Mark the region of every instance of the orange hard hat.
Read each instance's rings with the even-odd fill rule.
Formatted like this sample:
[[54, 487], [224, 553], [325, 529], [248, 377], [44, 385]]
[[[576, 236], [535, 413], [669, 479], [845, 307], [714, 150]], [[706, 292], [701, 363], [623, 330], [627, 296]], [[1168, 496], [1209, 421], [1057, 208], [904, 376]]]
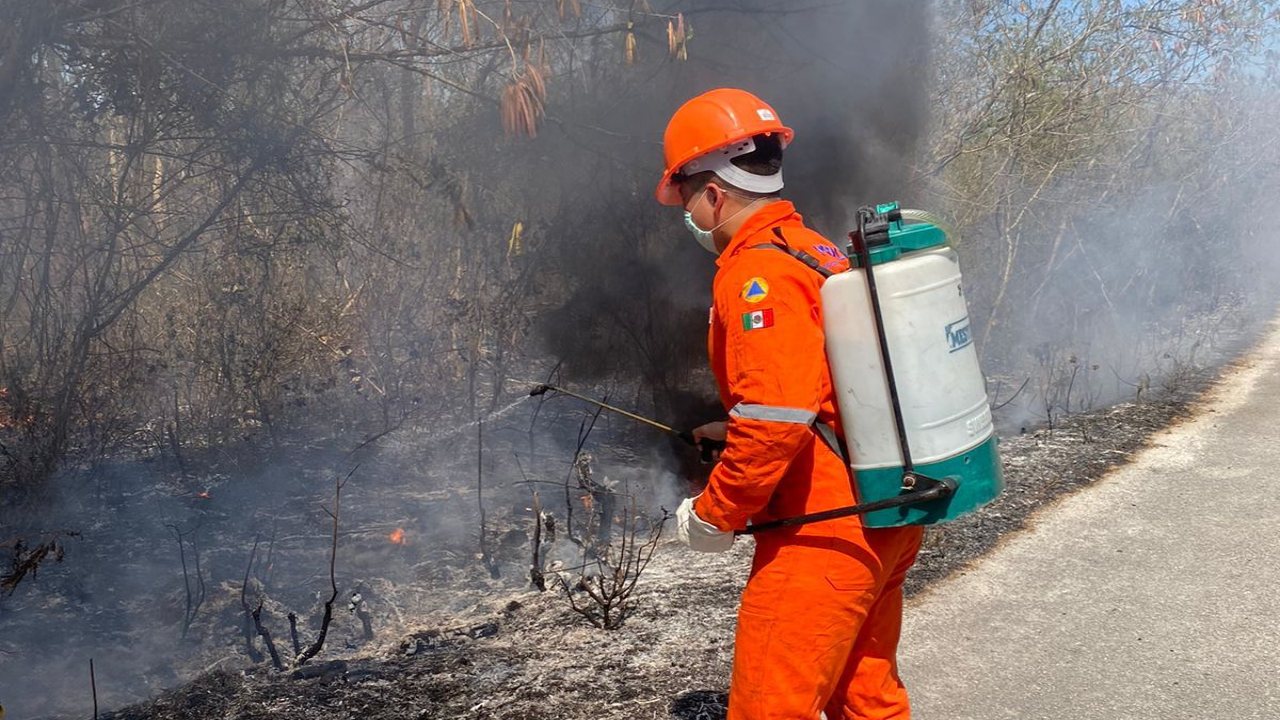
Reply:
[[690, 161], [756, 135], [781, 133], [784, 148], [794, 137], [793, 130], [783, 125], [772, 107], [754, 95], [741, 89], [720, 88], [706, 92], [687, 101], [671, 117], [664, 134], [665, 172], [655, 191], [658, 201], [665, 205], [680, 205], [682, 201], [672, 178]]

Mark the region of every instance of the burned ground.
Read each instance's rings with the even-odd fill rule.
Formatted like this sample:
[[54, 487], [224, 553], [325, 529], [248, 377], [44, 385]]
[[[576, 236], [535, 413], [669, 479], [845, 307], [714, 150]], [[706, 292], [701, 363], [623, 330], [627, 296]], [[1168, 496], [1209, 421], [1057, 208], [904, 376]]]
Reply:
[[[160, 720], [195, 717], [256, 718], [567, 718], [654, 718], [711, 719], [723, 717], [736, 604], [748, 569], [752, 543], [741, 540], [729, 554], [693, 557], [669, 539], [663, 544], [640, 585], [637, 609], [620, 630], [606, 633], [589, 626], [570, 610], [560, 592], [497, 591], [456, 613], [442, 613], [417, 630], [386, 641], [374, 652], [361, 652], [288, 675], [259, 666], [248, 670], [220, 669], [151, 701], [110, 714], [114, 720]], [[1160, 397], [1066, 418], [1051, 431], [1041, 428], [1005, 438], [1001, 444], [1008, 488], [997, 502], [962, 521], [931, 530], [907, 586], [913, 595], [984, 554], [1048, 501], [1094, 481], [1143, 446], [1152, 433], [1185, 414], [1210, 375], [1202, 374], [1192, 383]]]
[[[582, 404], [561, 397], [538, 405], [526, 399], [500, 406], [485, 423], [403, 429], [356, 453], [321, 442], [209, 449], [207, 457], [187, 456], [202, 473], [178, 473], [162, 459], [127, 459], [64, 478], [51, 517], [82, 534], [66, 540], [66, 562], [45, 565], [0, 607], [0, 702], [22, 717], [67, 717], [91, 707], [87, 659], [96, 660], [98, 700], [122, 718], [233, 717], [721, 717], [729, 675], [736, 605], [749, 565], [752, 543], [745, 539], [723, 556], [690, 555], [667, 534], [637, 586], [634, 611], [618, 631], [599, 631], [571, 609], [558, 576], [573, 584], [583, 548], [569, 541], [567, 507], [574, 507], [573, 534], [589, 537], [590, 495], [574, 477], [576, 434], [584, 421]], [[911, 595], [980, 557], [1043, 505], [1102, 476], [1190, 407], [1200, 389], [1256, 334], [1258, 327], [1210, 317], [1193, 336], [1203, 364], [1135, 384], [1130, 401], [1092, 412], [1073, 412], [1069, 386], [1051, 411], [1053, 426], [1021, 427], [1026, 408], [1009, 415], [1012, 390], [991, 392], [1004, 406], [1001, 450], [1008, 484], [1003, 496], [980, 512], [930, 532], [906, 588]], [[584, 446], [597, 482], [638, 497], [642, 514], [673, 507], [686, 492], [671, 466], [673, 446], [644, 447], [654, 434], [606, 414]], [[297, 612], [302, 644], [314, 638], [327, 596], [333, 480], [355, 469], [344, 494], [336, 577], [341, 594], [323, 653], [297, 671], [280, 673], [245, 650], [245, 608], [262, 603], [262, 620], [288, 659], [288, 613]], [[535, 489], [545, 512], [556, 519], [554, 540], [542, 535], [547, 592], [528, 589]], [[188, 578], [199, 548], [204, 598], [184, 638], [187, 596], [173, 525], [187, 534]], [[477, 482], [484, 485], [490, 567], [483, 562], [478, 541]], [[357, 590], [370, 619], [372, 638], [346, 603]], [[32, 526], [56, 527], [35, 517]]]

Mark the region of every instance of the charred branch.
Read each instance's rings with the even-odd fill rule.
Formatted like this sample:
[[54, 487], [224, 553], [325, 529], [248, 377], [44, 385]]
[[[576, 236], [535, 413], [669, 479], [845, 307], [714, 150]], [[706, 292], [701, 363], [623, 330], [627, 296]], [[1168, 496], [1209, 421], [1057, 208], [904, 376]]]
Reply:
[[[633, 595], [639, 580], [651, 560], [669, 516], [665, 510], [656, 522], [646, 524], [639, 514], [633, 497], [614, 543], [602, 549], [594, 564], [593, 573], [580, 575], [575, 583], [571, 585], [564, 575], [558, 576], [571, 608], [597, 628], [611, 630], [619, 628], [634, 608]], [[643, 527], [648, 524], [647, 539]]]
[[[575, 452], [563, 484], [566, 509], [565, 534], [568, 539], [581, 547], [586, 548], [586, 544], [574, 535], [573, 528], [573, 513], [574, 501], [571, 488], [571, 481], [577, 473], [579, 459], [583, 453], [583, 449], [603, 410], [602, 406], [597, 408], [594, 413], [588, 417], [584, 417], [578, 429]], [[602, 401], [608, 401], [607, 394]]]
[[261, 621], [261, 612], [263, 608], [263, 602], [260, 598], [258, 605], [252, 612], [252, 619], [257, 633], [261, 637], [276, 670], [283, 671], [285, 667], [280, 657], [270, 632]]
[[[998, 403], [993, 402], [992, 409], [993, 412], [1001, 409], [1011, 403], [1018, 397], [1031, 381], [1031, 376], [1027, 376], [1017, 390], [1005, 401]], [[997, 385], [996, 391], [992, 394], [993, 398], [998, 397], [999, 391], [999, 385]]]
[[487, 524], [487, 516], [484, 501], [483, 466], [483, 419], [477, 420], [477, 498], [479, 514], [479, 548], [482, 563], [493, 579], [500, 579], [499, 569], [490, 549]]
[[99, 712], [97, 691], [96, 688], [96, 673], [93, 658], [89, 658], [89, 666], [91, 686], [91, 691], [93, 707], [93, 719], [96, 720]]
[[268, 545], [267, 552], [264, 564], [265, 568], [260, 569], [256, 574], [257, 578], [264, 588], [270, 584], [274, 568], [274, 553], [276, 544], [278, 527], [278, 518], [273, 518], [271, 536]]
[[255, 619], [247, 601], [247, 585], [253, 568], [257, 550], [261, 536], [256, 536], [251, 550], [244, 574], [240, 599], [243, 612], [242, 632], [245, 643], [246, 653], [254, 663], [263, 661], [263, 654], [254, 646], [254, 629], [256, 624]]
[[[193, 539], [188, 539], [188, 533], [184, 533], [176, 524], [165, 524], [173, 532], [178, 544], [183, 577], [186, 603], [184, 613], [181, 635], [183, 641], [187, 638], [190, 628], [206, 598], [206, 591], [204, 577], [200, 562], [199, 548]], [[189, 543], [192, 551], [196, 578], [192, 581], [188, 568], [185, 547]]]
[[373, 640], [374, 634], [372, 623], [372, 617], [363, 606], [358, 606], [355, 612], [357, 618], [361, 621], [363, 636], [365, 640]]
[[529, 485], [531, 497], [531, 509], [534, 520], [534, 525], [531, 542], [530, 582], [532, 587], [537, 589], [541, 592], [545, 592], [546, 588], [545, 572], [542, 551], [543, 540], [544, 518], [551, 523], [549, 530], [548, 542], [554, 542], [554, 519], [547, 513], [543, 512], [540, 496], [525, 472], [522, 464], [518, 455], [514, 455], [515, 462], [525, 484]]
[[65, 553], [63, 538], [72, 537], [80, 537], [80, 532], [60, 531], [52, 534], [33, 546], [28, 546], [23, 538], [13, 538], [0, 544], [0, 548], [9, 548], [11, 554], [10, 569], [0, 576], [0, 593], [11, 595], [26, 576], [35, 577], [40, 565], [50, 559], [59, 564], [64, 559]]
[[532, 549], [532, 556], [530, 574], [531, 586], [545, 593], [546, 583], [541, 551], [542, 545], [543, 513], [539, 496], [536, 490], [531, 489], [532, 501], [532, 509], [534, 517], [534, 530], [531, 543]]
[[179, 471], [184, 474], [187, 470], [182, 448], [182, 423], [178, 391], [175, 389], [171, 396], [172, 400], [171, 409], [173, 413], [173, 422], [167, 426], [165, 431], [170, 449], [177, 463]]
[[594, 542], [596, 546], [607, 546], [610, 541], [614, 523], [616, 495], [603, 484], [595, 479], [591, 466], [594, 457], [589, 453], [580, 452], [575, 463], [575, 469], [579, 488], [588, 494], [582, 498], [589, 512], [593, 512], [596, 523]]
[[289, 612], [287, 616], [290, 628], [290, 635], [294, 656], [296, 657], [301, 654], [302, 650], [297, 625], [298, 615], [294, 612]]
[[331, 585], [331, 595], [325, 603], [319, 631], [315, 641], [308, 647], [296, 656], [295, 666], [301, 666], [320, 652], [323, 648], [333, 615], [333, 607], [338, 595], [338, 588], [336, 582], [336, 556], [338, 547], [341, 501], [341, 492], [359, 466], [357, 465], [343, 478], [335, 477], [334, 505], [332, 511], [324, 510], [332, 519], [332, 529], [329, 574]]

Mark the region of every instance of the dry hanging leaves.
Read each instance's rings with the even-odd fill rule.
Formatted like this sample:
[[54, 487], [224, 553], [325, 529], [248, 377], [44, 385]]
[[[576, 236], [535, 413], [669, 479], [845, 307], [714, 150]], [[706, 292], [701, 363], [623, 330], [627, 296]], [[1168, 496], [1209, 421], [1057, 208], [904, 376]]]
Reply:
[[581, 16], [581, 6], [579, 0], [558, 0], [558, 13], [561, 20], [566, 17], [566, 7], [572, 15], [576, 18]]
[[474, 40], [475, 18], [476, 11], [473, 4], [473, 0], [457, 0], [457, 5], [462, 41], [465, 46], [469, 46], [473, 44]]
[[513, 225], [508, 243], [508, 257], [521, 255], [523, 250], [522, 243], [522, 239], [524, 227], [522, 222], [517, 220]]
[[523, 73], [517, 77], [503, 89], [500, 108], [504, 130], [510, 135], [522, 135], [536, 138], [539, 121], [545, 114], [546, 89], [542, 71], [532, 65], [526, 65]]
[[683, 13], [679, 13], [674, 21], [668, 21], [667, 32], [669, 54], [676, 59], [680, 61], [684, 61], [688, 59], [687, 52], [687, 34]]
[[630, 65], [634, 64], [636, 57], [636, 38], [633, 30], [633, 22], [628, 22], [624, 41], [625, 55], [625, 60], [626, 64]]

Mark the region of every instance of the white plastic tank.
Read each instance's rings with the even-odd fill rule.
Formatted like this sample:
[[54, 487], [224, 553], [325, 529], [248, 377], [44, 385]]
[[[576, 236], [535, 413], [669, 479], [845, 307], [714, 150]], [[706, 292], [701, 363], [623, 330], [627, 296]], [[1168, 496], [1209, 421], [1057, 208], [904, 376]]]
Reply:
[[[912, 460], [918, 466], [951, 458], [986, 442], [993, 434], [992, 418], [970, 326], [956, 252], [947, 246], [940, 246], [905, 254], [873, 266], [888, 347], [896, 381]], [[887, 379], [880, 352], [864, 270], [856, 269], [830, 277], [821, 288], [827, 348], [852, 465], [855, 471], [902, 466], [904, 462], [898, 444]]]

